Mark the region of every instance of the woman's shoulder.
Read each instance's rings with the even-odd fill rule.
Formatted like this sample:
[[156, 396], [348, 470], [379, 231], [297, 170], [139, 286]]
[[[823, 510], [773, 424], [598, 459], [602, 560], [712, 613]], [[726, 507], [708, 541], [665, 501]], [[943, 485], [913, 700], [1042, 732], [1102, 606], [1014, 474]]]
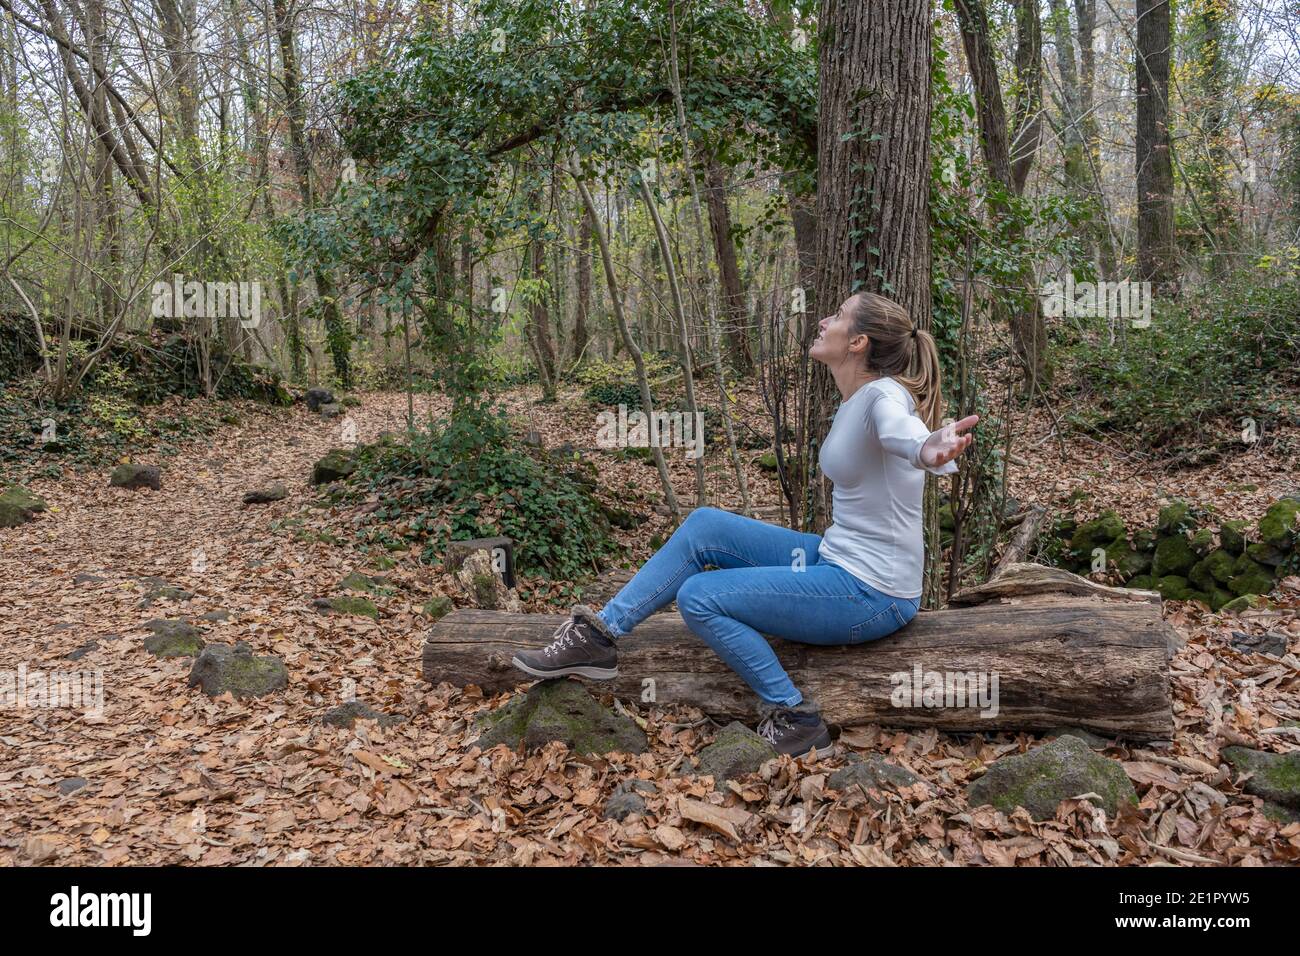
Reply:
[[902, 405], [904, 409], [910, 412], [914, 405], [914, 401], [908, 389], [889, 376], [882, 376], [869, 383], [865, 388], [874, 390], [877, 397], [884, 397], [895, 401]]

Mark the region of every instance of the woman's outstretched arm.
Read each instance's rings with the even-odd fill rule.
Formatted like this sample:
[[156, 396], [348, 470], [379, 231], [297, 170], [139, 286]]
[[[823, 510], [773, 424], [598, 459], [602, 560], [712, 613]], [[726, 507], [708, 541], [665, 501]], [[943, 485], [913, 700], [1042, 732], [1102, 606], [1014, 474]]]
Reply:
[[916, 467], [937, 475], [952, 474], [958, 470], [954, 460], [971, 444], [973, 436], [966, 434], [979, 420], [979, 416], [973, 415], [930, 432], [918, 416], [909, 413], [902, 403], [887, 395], [881, 395], [873, 404], [869, 414], [874, 431], [886, 451], [904, 459]]

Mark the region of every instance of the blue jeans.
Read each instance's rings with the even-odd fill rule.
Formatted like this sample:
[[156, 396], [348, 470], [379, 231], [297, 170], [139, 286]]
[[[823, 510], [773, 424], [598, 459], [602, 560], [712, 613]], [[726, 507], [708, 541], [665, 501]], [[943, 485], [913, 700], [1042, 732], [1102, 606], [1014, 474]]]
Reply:
[[[759, 630], [780, 638], [814, 645], [848, 645], [879, 639], [906, 625], [917, 613], [920, 599], [895, 597], [879, 592], [838, 566], [819, 560], [820, 536], [791, 530], [707, 506], [695, 509], [669, 539], [599, 613], [615, 638], [625, 635], [648, 616], [675, 600], [690, 630], [705, 641], [769, 704], [793, 708], [804, 700]], [[706, 564], [720, 569], [703, 574]]]

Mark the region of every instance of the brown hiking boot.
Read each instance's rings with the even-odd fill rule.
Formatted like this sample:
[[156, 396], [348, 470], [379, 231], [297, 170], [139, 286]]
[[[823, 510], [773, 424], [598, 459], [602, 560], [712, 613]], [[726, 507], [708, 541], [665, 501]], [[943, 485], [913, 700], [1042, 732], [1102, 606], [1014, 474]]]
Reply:
[[829, 755], [833, 749], [833, 742], [828, 728], [815, 706], [806, 702], [794, 708], [764, 706], [761, 710], [763, 716], [756, 728], [756, 732], [771, 743], [778, 752], [798, 758], [813, 750], [817, 759]]
[[513, 665], [530, 675], [545, 679], [571, 675], [606, 681], [618, 676], [616, 647], [613, 638], [604, 622], [589, 608], [583, 605], [573, 607], [572, 616], [556, 630], [550, 643], [539, 650], [517, 653], [512, 660]]

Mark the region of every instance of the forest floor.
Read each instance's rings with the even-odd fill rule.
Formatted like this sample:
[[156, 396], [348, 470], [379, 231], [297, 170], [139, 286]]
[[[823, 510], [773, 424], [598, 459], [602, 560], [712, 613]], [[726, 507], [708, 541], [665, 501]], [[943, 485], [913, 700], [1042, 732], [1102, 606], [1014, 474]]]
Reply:
[[[1139, 810], [1108, 821], [1082, 801], [1066, 801], [1051, 822], [968, 807], [962, 790], [992, 759], [1036, 745], [1033, 735], [949, 735], [868, 727], [845, 730], [832, 757], [810, 764], [781, 759], [767, 773], [730, 786], [679, 774], [683, 761], [710, 741], [717, 726], [690, 710], [642, 710], [652, 747], [643, 756], [577, 757], [556, 744], [528, 756], [473, 746], [472, 717], [500, 700], [420, 680], [419, 653], [429, 622], [420, 609], [431, 596], [452, 592], [449, 580], [405, 554], [388, 570], [378, 619], [318, 613], [312, 600], [338, 594], [345, 575], [376, 570], [321, 530], [348, 524], [347, 511], [324, 505], [309, 481], [312, 463], [337, 443], [339, 426], [306, 412], [238, 404], [241, 422], [181, 448], [164, 465], [161, 491], [109, 489], [106, 467], [33, 484], [51, 509], [28, 525], [0, 532], [0, 671], [100, 671], [105, 695], [102, 713], [40, 708], [0, 712], [0, 864], [319, 864], [836, 863], [1077, 865], [1225, 863], [1274, 866], [1300, 860], [1300, 824], [1270, 820], [1221, 765], [1218, 748], [1236, 742], [1276, 751], [1295, 750], [1300, 733], [1263, 733], [1299, 716], [1300, 578], [1286, 579], [1272, 609], [1235, 617], [1168, 602], [1164, 614], [1186, 642], [1172, 662], [1178, 729], [1172, 748], [1110, 746], [1141, 794]], [[1213, 466], [1166, 475], [1145, 459], [1095, 445], [1024, 442], [1010, 489], [1020, 501], [1059, 505], [1074, 495], [1081, 513], [1114, 506], [1128, 519], [1151, 524], [1161, 500], [1176, 494], [1215, 504], [1223, 517], [1257, 518], [1269, 501], [1295, 488], [1296, 462], [1256, 451]], [[208, 643], [248, 642], [256, 653], [283, 657], [290, 675], [287, 690], [259, 699], [210, 698], [187, 686], [189, 658], [157, 659], [142, 648], [147, 620], [182, 617], [201, 625]], [[546, 407], [524, 389], [503, 396], [523, 428], [536, 428], [550, 447], [567, 440], [590, 446], [594, 417], [575, 392]], [[880, 754], [923, 778], [877, 808], [826, 784], [850, 752]], [[350, 413], [362, 442], [403, 425], [407, 399], [395, 393], [368, 393]], [[623, 502], [652, 502], [658, 490], [654, 468], [631, 460], [600, 467], [602, 484]], [[619, 823], [601, 816], [613, 788], [630, 775], [656, 780], [645, 814]], [[386, 728], [367, 720], [343, 730], [320, 722], [354, 688], [357, 699], [406, 720]], [[1229, 639], [1232, 630], [1284, 634], [1292, 651], [1282, 660], [1237, 652]], [[745, 824], [739, 841], [687, 808], [725, 801]], [[646, 557], [650, 534], [668, 529], [658, 514], [624, 538], [633, 565]], [[241, 505], [243, 493], [277, 481], [288, 486], [288, 498], [262, 507]], [[778, 504], [776, 482], [755, 467], [749, 471], [756, 504]], [[692, 472], [679, 453], [672, 474], [683, 502], [692, 501]], [[417, 417], [442, 409], [441, 399], [416, 396]], [[725, 492], [710, 503], [735, 506]], [[710, 479], [730, 488], [721, 468]]]

